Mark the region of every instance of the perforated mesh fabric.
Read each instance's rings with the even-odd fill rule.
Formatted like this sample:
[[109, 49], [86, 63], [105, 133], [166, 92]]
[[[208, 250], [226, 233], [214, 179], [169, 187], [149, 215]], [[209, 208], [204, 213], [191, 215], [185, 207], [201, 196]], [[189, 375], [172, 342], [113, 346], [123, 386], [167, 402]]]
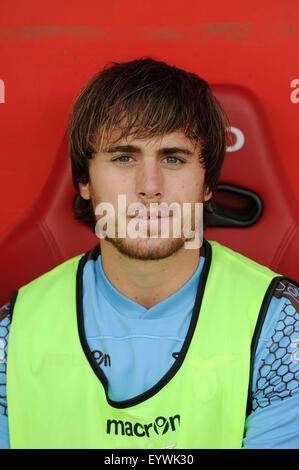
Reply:
[[299, 381], [299, 294], [299, 289], [294, 285], [288, 281], [282, 280], [275, 291], [274, 296], [278, 298], [283, 298], [284, 304], [274, 330], [259, 368], [253, 402], [253, 410], [267, 407], [275, 400], [279, 399], [281, 400], [292, 395], [294, 390], [298, 389]]
[[9, 304], [7, 304], [0, 309], [0, 414], [7, 416], [6, 391], [6, 361], [7, 353], [8, 339], [11, 321], [10, 308]]

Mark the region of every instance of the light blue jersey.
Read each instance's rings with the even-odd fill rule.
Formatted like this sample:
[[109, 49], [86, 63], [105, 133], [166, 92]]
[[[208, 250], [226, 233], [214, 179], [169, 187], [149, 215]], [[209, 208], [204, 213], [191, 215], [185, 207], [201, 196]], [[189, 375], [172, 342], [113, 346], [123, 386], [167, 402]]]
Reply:
[[88, 261], [84, 267], [83, 288], [84, 322], [85, 332], [89, 346], [95, 358], [107, 377], [109, 385], [108, 390], [110, 398], [116, 401], [122, 401], [136, 396], [155, 385], [173, 364], [184, 342], [191, 319], [199, 279], [205, 258], [201, 258], [196, 271], [186, 284], [172, 295], [148, 309], [124, 296], [109, 282], [102, 268], [101, 257], [98, 257], [99, 262]]
[[[188, 282], [172, 295], [148, 309], [122, 295], [108, 280], [103, 270], [100, 255], [97, 261], [89, 260], [84, 267], [83, 284], [84, 329], [89, 348], [95, 360], [106, 376], [109, 384], [108, 391], [110, 398], [116, 401], [126, 400], [142, 393], [157, 383], [173, 364], [184, 342], [191, 318], [197, 287], [205, 260], [201, 256], [197, 269]], [[280, 286], [281, 291], [271, 300], [259, 340], [255, 356], [252, 387], [253, 401], [253, 410], [246, 420], [245, 429], [244, 448], [299, 448], [299, 307], [299, 289], [291, 284]], [[0, 367], [0, 448], [9, 448], [8, 423], [6, 397], [6, 356], [10, 322], [8, 315], [0, 323], [1, 358]]]

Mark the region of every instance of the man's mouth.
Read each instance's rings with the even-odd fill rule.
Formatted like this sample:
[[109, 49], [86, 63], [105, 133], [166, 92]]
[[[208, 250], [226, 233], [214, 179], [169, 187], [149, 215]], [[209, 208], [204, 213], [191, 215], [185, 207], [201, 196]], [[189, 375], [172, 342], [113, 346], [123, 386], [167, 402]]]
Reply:
[[168, 213], [154, 212], [148, 211], [145, 213], [140, 213], [136, 215], [134, 215], [128, 216], [133, 219], [144, 220], [152, 220], [167, 219], [170, 217], [172, 217], [172, 214], [170, 212]]

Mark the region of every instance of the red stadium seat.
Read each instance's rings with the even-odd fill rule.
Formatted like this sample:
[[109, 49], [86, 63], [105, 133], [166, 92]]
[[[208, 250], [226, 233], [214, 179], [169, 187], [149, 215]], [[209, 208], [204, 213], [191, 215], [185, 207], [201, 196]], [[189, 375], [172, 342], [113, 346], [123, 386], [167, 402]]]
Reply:
[[208, 228], [205, 233], [205, 238], [218, 241], [279, 273], [297, 280], [299, 279], [299, 224], [298, 201], [287, 179], [272, 139], [267, 120], [260, 102], [250, 90], [234, 85], [214, 86], [214, 92], [228, 114], [231, 126], [239, 136], [235, 151], [227, 152], [220, 178], [220, 183], [226, 183], [251, 190], [259, 196], [263, 205], [263, 213], [259, 220], [250, 227], [222, 227]]
[[[245, 206], [239, 210], [223, 212], [233, 215], [227, 219], [234, 220], [234, 213], [238, 214], [236, 226], [217, 226], [207, 228], [205, 234], [206, 239], [219, 241], [226, 245], [282, 274], [298, 280], [299, 276], [299, 230], [298, 203], [288, 183], [272, 140], [264, 113], [260, 103], [252, 92], [239, 86], [231, 85], [214, 85], [213, 90], [227, 112], [236, 141], [228, 150], [220, 179], [221, 183], [230, 185], [224, 191], [220, 188], [216, 200], [221, 200], [226, 194], [230, 197], [223, 207], [233, 205]], [[75, 192], [72, 185], [70, 164], [67, 149], [67, 136], [62, 143], [52, 170], [43, 190], [34, 205], [24, 216], [0, 241], [2, 273], [0, 292], [0, 306], [8, 301], [11, 292], [74, 255], [84, 252], [100, 241], [89, 229], [73, 219], [71, 207]], [[262, 214], [255, 219], [251, 217], [256, 201], [261, 201]], [[253, 191], [254, 198], [248, 204], [238, 200], [248, 190]], [[250, 224], [246, 223], [246, 210], [248, 210]], [[238, 189], [234, 200], [234, 187]]]

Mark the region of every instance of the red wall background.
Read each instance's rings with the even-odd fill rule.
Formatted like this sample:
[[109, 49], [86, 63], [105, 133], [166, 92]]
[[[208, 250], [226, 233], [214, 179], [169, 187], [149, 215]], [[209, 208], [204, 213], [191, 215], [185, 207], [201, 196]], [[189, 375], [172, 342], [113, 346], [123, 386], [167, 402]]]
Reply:
[[[110, 61], [122, 61], [144, 56], [151, 56], [197, 73], [211, 83], [233, 83], [248, 87], [258, 96], [264, 106], [278, 151], [295, 194], [299, 197], [298, 164], [299, 143], [298, 130], [299, 107], [299, 79], [296, 93], [290, 82], [299, 77], [299, 2], [295, 0], [252, 0], [248, 2], [233, 0], [206, 2], [195, 0], [112, 0], [60, 1], [43, 2], [36, 0], [2, 0], [0, 7], [0, 77], [5, 87], [0, 104], [1, 197], [0, 212], [0, 236], [7, 232], [21, 217], [37, 197], [45, 182], [67, 125], [69, 114], [74, 98], [88, 78]], [[290, 101], [292, 91], [295, 102]]]

